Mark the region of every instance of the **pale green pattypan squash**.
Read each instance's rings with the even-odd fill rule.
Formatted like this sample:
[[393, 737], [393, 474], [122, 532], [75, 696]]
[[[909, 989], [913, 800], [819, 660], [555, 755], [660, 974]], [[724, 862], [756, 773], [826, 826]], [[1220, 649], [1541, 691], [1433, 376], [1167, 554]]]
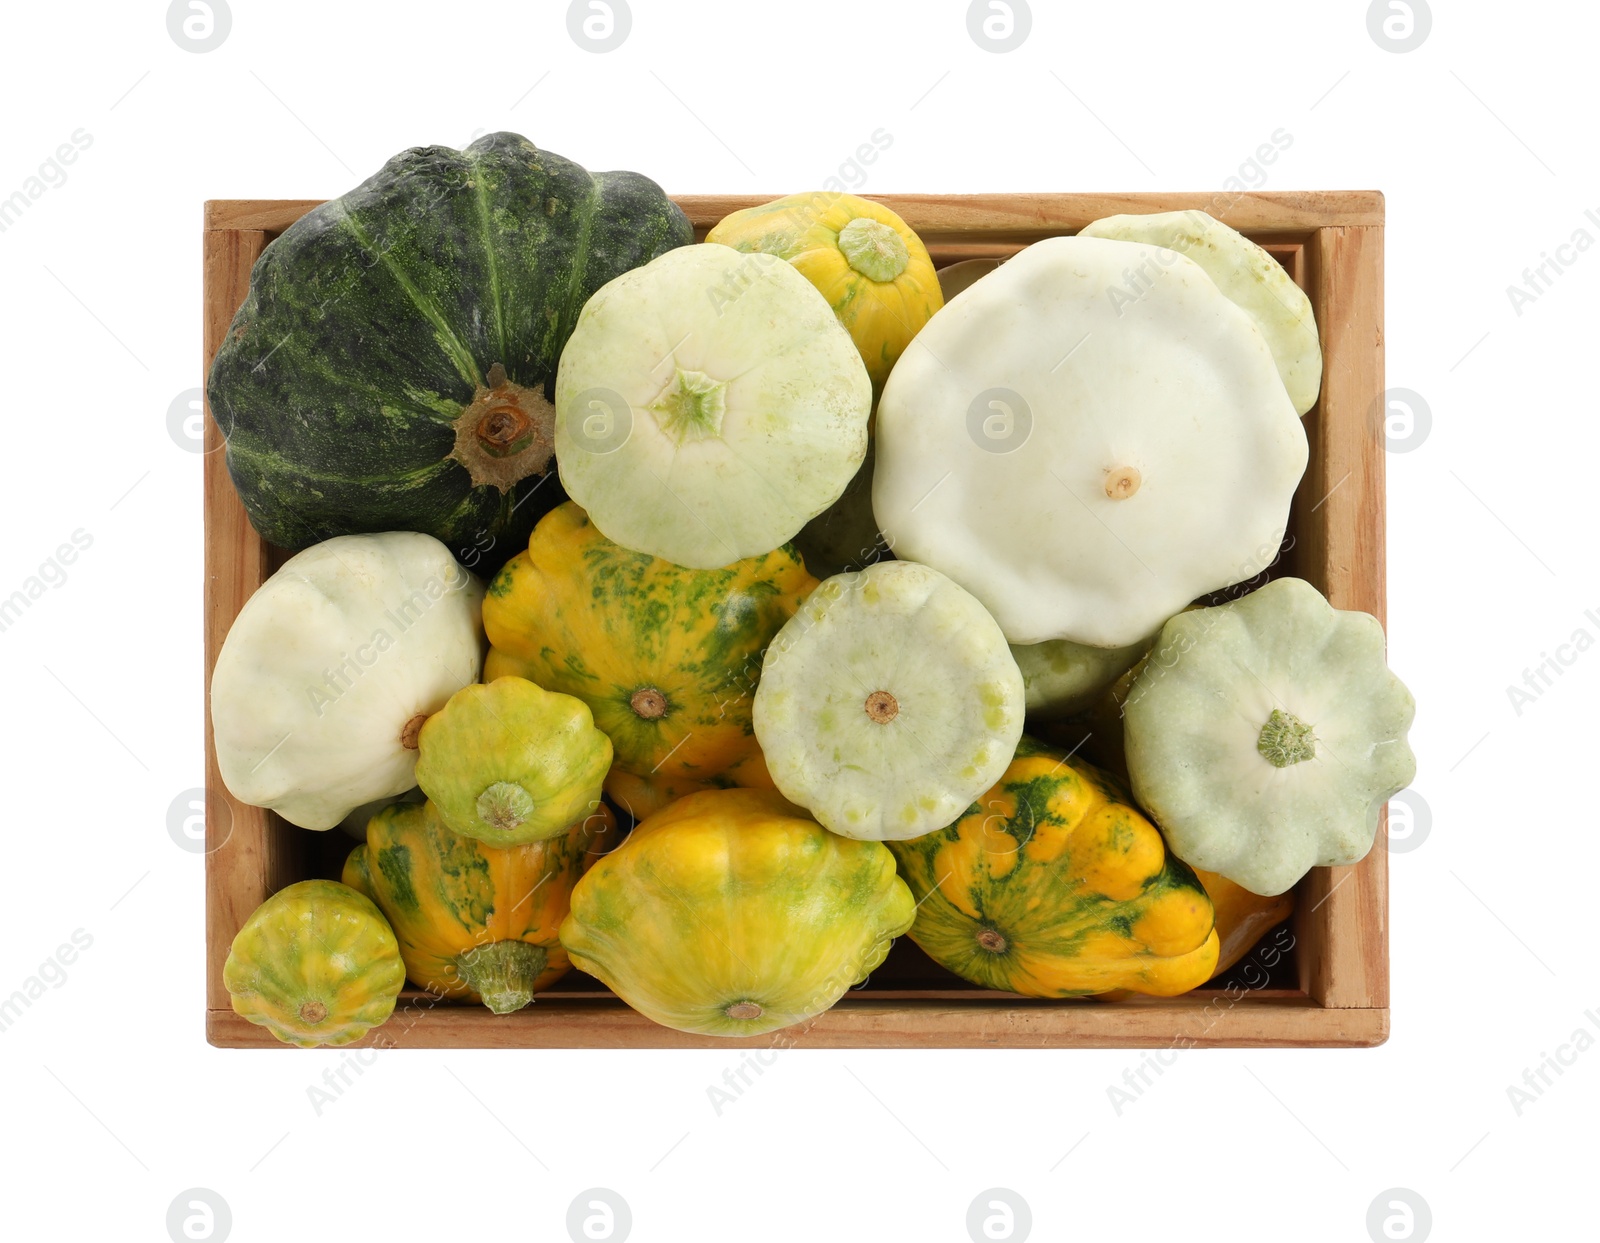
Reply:
[[785, 798], [808, 809], [823, 826], [848, 838], [901, 841], [941, 829], [959, 817], [1006, 770], [1021, 735], [1024, 717], [1023, 681], [1000, 630], [976, 599], [940, 573], [915, 563], [894, 560], [832, 577], [815, 589], [768, 647], [753, 705], [753, 726], [773, 781]]
[[1315, 404], [1320, 390], [1323, 361], [1311, 300], [1269, 252], [1199, 209], [1165, 213], [1117, 215], [1091, 223], [1079, 235], [1151, 244], [1184, 254], [1205, 270], [1222, 292], [1253, 318], [1271, 349], [1284, 384], [1297, 412], [1303, 415]]
[[1307, 463], [1307, 438], [1260, 329], [1191, 259], [1157, 247], [1096, 238], [1051, 238], [1029, 247], [952, 299], [913, 340], [891, 374], [878, 408], [873, 504], [880, 528], [897, 556], [933, 566], [977, 596], [1015, 645], [1063, 639], [1098, 648], [1136, 644], [1198, 596], [1254, 577], [1278, 555], [1293, 494]]
[[860, 466], [866, 453], [872, 386], [860, 353], [822, 294], [792, 265], [773, 255], [706, 244], [678, 248], [609, 282], [589, 299], [562, 354], [556, 388], [556, 450], [563, 486], [607, 538], [627, 548], [695, 569], [717, 568], [779, 548], [840, 496]]
[[1128, 769], [1135, 796], [1162, 829], [1174, 853], [1195, 868], [1220, 874], [1258, 895], [1273, 896], [1289, 889], [1313, 867], [1355, 863], [1371, 849], [1380, 812], [1388, 798], [1412, 782], [1416, 762], [1405, 738], [1414, 714], [1413, 696], [1387, 668], [1381, 623], [1367, 613], [1336, 610], [1306, 581], [1285, 577], [1235, 602], [1180, 614], [1168, 622], [1130, 688], [1123, 708]]
[[402, 794], [417, 785], [414, 774], [420, 725], [458, 690], [479, 678], [483, 656], [480, 616], [483, 588], [440, 541], [419, 532], [337, 536], [296, 554], [256, 591], [235, 619], [216, 661], [211, 684], [211, 712], [219, 771], [229, 792], [244, 803], [273, 809], [291, 823], [307, 829], [330, 830], [360, 805]]
[[1096, 648], [1061, 640], [1029, 645], [1012, 645], [1011, 650], [1024, 679], [1027, 712], [1043, 719], [1071, 715], [1091, 707], [1102, 693], [1127, 672], [1151, 647], [1151, 639], [1147, 638], [1137, 643], [1119, 648]]

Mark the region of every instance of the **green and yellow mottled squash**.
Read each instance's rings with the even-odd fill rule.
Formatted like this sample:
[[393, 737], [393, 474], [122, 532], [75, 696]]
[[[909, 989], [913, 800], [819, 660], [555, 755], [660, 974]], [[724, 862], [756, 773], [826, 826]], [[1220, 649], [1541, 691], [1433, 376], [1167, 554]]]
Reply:
[[1220, 952], [1212, 903], [1191, 870], [1166, 851], [1160, 834], [1100, 773], [1026, 737], [1000, 781], [951, 827], [913, 840], [888, 843], [919, 906], [909, 935], [934, 961], [975, 984], [1036, 997], [1091, 995], [1121, 988], [1164, 997], [1184, 993], [1211, 978]]
[[558, 940], [558, 928], [568, 912], [571, 892], [582, 874], [616, 841], [616, 820], [603, 804], [560, 836], [503, 849], [453, 833], [441, 823], [432, 804], [398, 804], [383, 810], [369, 822], [366, 845], [356, 846], [344, 864], [344, 884], [370, 896], [392, 923], [411, 982], [443, 997], [477, 999], [498, 1015], [518, 1010], [561, 977], [571, 965]]
[[623, 548], [604, 537], [576, 504], [568, 502], [541, 519], [525, 552], [510, 560], [490, 585], [483, 618], [493, 648], [484, 676], [517, 675], [587, 703], [597, 727], [612, 740], [616, 768], [651, 780], [707, 782], [751, 760], [758, 750], [751, 723], [751, 699], [760, 674], [763, 651], [816, 583], [789, 547], [714, 570], [693, 570]]
[[307, 880], [282, 889], [255, 910], [235, 937], [222, 972], [234, 1011], [252, 1023], [265, 1027], [280, 1041], [302, 1047], [350, 1044], [389, 1018], [406, 977], [396, 937], [372, 901], [350, 887], [329, 880]]
[[743, 251], [771, 254], [788, 261], [822, 293], [860, 352], [877, 394], [909, 341], [944, 303], [939, 280], [924, 244], [895, 212], [874, 201], [828, 191], [815, 191], [790, 196], [728, 215], [708, 233], [706, 240]]
[[[1266, 933], [1290, 917], [1294, 908], [1294, 891], [1273, 897], [1261, 897], [1217, 874], [1196, 870], [1195, 874], [1212, 901], [1215, 913], [1215, 928], [1219, 943], [1218, 958], [1210, 979], [1216, 980], [1237, 964], [1256, 947]], [[1139, 995], [1131, 990], [1121, 989], [1096, 996], [1096, 1000], [1111, 1002], [1127, 1000]], [[1279, 960], [1277, 956], [1268, 956], [1262, 965], [1273, 965]]]
[[579, 881], [560, 937], [574, 964], [605, 982], [629, 1005], [658, 1023], [686, 1032], [723, 1036], [757, 1036], [816, 1016], [881, 963], [894, 939], [908, 928], [914, 911], [910, 891], [895, 874], [893, 858], [881, 844], [833, 836], [774, 792], [738, 789], [703, 792], [683, 798], [637, 826], [626, 842]]
[[519, 547], [538, 515], [563, 498], [553, 468], [554, 387], [558, 361], [588, 297], [615, 277], [693, 240], [689, 222], [655, 182], [634, 172], [591, 172], [513, 133], [494, 133], [459, 151], [436, 145], [403, 151], [354, 190], [307, 213], [268, 246], [252, 271], [249, 291], [217, 352], [208, 383], [210, 407], [227, 439], [227, 465], [253, 525], [271, 544], [297, 549], [334, 535], [405, 529], [432, 533], [474, 570], [492, 569]]
[[463, 688], [421, 726], [415, 775], [418, 785], [434, 804], [441, 820], [453, 831], [498, 847], [510, 847], [559, 835], [596, 808], [612, 757], [612, 743], [594, 725], [588, 706], [572, 696], [547, 691], [525, 678], [507, 676]]

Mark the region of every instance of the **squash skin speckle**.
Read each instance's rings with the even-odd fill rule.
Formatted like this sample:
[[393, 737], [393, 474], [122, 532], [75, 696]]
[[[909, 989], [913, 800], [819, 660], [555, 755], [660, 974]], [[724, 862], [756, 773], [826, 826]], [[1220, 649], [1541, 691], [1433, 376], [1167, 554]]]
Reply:
[[949, 828], [914, 840], [888, 843], [919, 906], [909, 935], [934, 961], [975, 984], [1029, 996], [1053, 998], [1090, 995], [1118, 989], [1160, 996], [1174, 996], [1202, 984], [1215, 970], [1219, 948], [1211, 901], [1188, 866], [1166, 852], [1160, 836], [1103, 774], [1025, 736], [1002, 779]]
[[591, 865], [616, 843], [616, 818], [603, 804], [561, 836], [502, 849], [452, 833], [440, 820], [432, 804], [395, 804], [376, 814], [368, 824], [366, 845], [357, 845], [346, 860], [343, 883], [371, 898], [392, 924], [410, 981], [442, 997], [480, 1000], [462, 973], [485, 948], [506, 941], [522, 942], [543, 952], [542, 970], [525, 988], [530, 995], [551, 987], [571, 966], [557, 934], [574, 886]]
[[328, 880], [307, 880], [280, 890], [254, 911], [234, 939], [222, 974], [236, 1013], [271, 1032], [280, 1041], [301, 1047], [340, 1046], [358, 1040], [388, 1019], [406, 978], [395, 936], [375, 905], [360, 889]]
[[882, 843], [849, 840], [829, 833], [773, 791], [738, 789], [691, 794], [638, 825], [625, 843], [595, 867], [577, 886], [560, 938], [575, 965], [602, 980], [639, 1013], [676, 1030], [716, 1036], [755, 1036], [804, 1021], [823, 1011], [878, 966], [913, 918], [913, 900]]
[[[487, 680], [511, 673], [584, 702], [614, 747], [614, 769], [644, 781], [692, 790], [686, 783], [770, 786], [751, 725], [752, 700], [766, 647], [817, 584], [790, 546], [715, 570], [693, 570], [622, 548], [602, 535], [579, 506], [569, 501], [542, 519], [525, 552], [510, 560], [490, 586], [483, 617], [492, 648], [484, 671]], [[638, 782], [621, 782], [631, 796], [650, 811], [653, 800]], [[642, 689], [654, 690], [666, 701], [663, 712], [654, 696], [638, 700], [649, 708], [643, 713], [634, 702]]]

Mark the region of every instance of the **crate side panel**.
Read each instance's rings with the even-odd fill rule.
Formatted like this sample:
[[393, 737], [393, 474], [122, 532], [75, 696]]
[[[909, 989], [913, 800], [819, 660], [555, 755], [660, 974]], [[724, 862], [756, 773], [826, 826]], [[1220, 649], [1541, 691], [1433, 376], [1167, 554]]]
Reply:
[[[1308, 419], [1314, 454], [1296, 507], [1308, 515], [1299, 565], [1335, 606], [1385, 616], [1385, 488], [1382, 395], [1384, 384], [1383, 300], [1383, 230], [1337, 227], [1320, 230], [1312, 254], [1313, 298], [1323, 339], [1324, 375], [1320, 401]], [[1363, 861], [1351, 867], [1314, 869], [1300, 888], [1295, 935], [1308, 949], [1301, 961], [1302, 986], [1327, 1007], [1389, 1007], [1387, 855], [1385, 821], [1381, 818], [1375, 845]]]
[[[1388, 1038], [1388, 1011], [1326, 1009], [1303, 1000], [1275, 1001], [1244, 999], [1230, 1005], [1182, 998], [1151, 1005], [1054, 1006], [996, 1003], [967, 1005], [933, 1001], [842, 1003], [809, 1023], [750, 1040], [687, 1035], [655, 1024], [616, 1001], [539, 1001], [514, 1015], [496, 1016], [481, 1007], [398, 1008], [390, 1021], [350, 1048], [717, 1048], [1083, 1048], [1372, 1047]], [[230, 1010], [213, 1010], [208, 1025], [211, 1042], [226, 1048], [287, 1048]]]
[[[232, 800], [222, 783], [217, 764], [209, 706], [212, 669], [227, 633], [241, 606], [266, 577], [266, 547], [249, 522], [227, 471], [223, 436], [207, 402], [204, 438], [204, 594], [205, 608], [204, 725], [206, 788], [206, 873], [207, 999], [212, 1009], [230, 1004], [222, 979], [222, 967], [237, 929], [288, 870], [279, 850], [280, 837], [269, 829], [267, 812]], [[204, 347], [202, 381], [238, 307], [246, 295], [251, 267], [267, 242], [261, 230], [209, 231], [204, 235]]]

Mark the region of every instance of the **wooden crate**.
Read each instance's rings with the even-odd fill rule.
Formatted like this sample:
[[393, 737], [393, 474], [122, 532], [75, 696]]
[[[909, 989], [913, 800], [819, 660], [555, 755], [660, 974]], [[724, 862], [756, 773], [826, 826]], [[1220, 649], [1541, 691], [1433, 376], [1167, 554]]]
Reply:
[[[1298, 886], [1292, 952], [1272, 974], [1258, 969], [1231, 987], [1208, 987], [1174, 999], [1039, 1001], [973, 987], [935, 968], [904, 937], [871, 980], [810, 1023], [752, 1039], [699, 1038], [656, 1026], [578, 972], [516, 1015], [497, 1017], [482, 1007], [443, 1003], [408, 988], [390, 1021], [362, 1043], [384, 1047], [1350, 1047], [1382, 1044], [1389, 1031], [1387, 855], [1384, 831], [1360, 865], [1315, 870]], [[1074, 232], [1096, 218], [1121, 212], [1205, 209], [1267, 247], [1311, 297], [1322, 333], [1325, 367], [1320, 404], [1306, 416], [1311, 458], [1289, 522], [1293, 543], [1274, 572], [1297, 574], [1319, 587], [1336, 607], [1385, 615], [1384, 460], [1379, 398], [1383, 390], [1383, 198], [1375, 192], [1216, 194], [876, 196], [917, 231], [940, 266], [965, 258], [1008, 256], [1038, 239]], [[314, 835], [231, 799], [220, 781], [207, 709], [207, 1038], [223, 1047], [282, 1047], [266, 1031], [233, 1014], [221, 974], [231, 940], [249, 913], [272, 892], [307, 875], [336, 875], [344, 834]], [[220, 430], [207, 419], [204, 474], [206, 690], [223, 639], [243, 603], [283, 558], [253, 531], [229, 478]], [[207, 368], [247, 290], [251, 266], [271, 240], [317, 203], [313, 201], [216, 201], [205, 204], [203, 362]], [[777, 196], [679, 196], [699, 235], [728, 213]]]

